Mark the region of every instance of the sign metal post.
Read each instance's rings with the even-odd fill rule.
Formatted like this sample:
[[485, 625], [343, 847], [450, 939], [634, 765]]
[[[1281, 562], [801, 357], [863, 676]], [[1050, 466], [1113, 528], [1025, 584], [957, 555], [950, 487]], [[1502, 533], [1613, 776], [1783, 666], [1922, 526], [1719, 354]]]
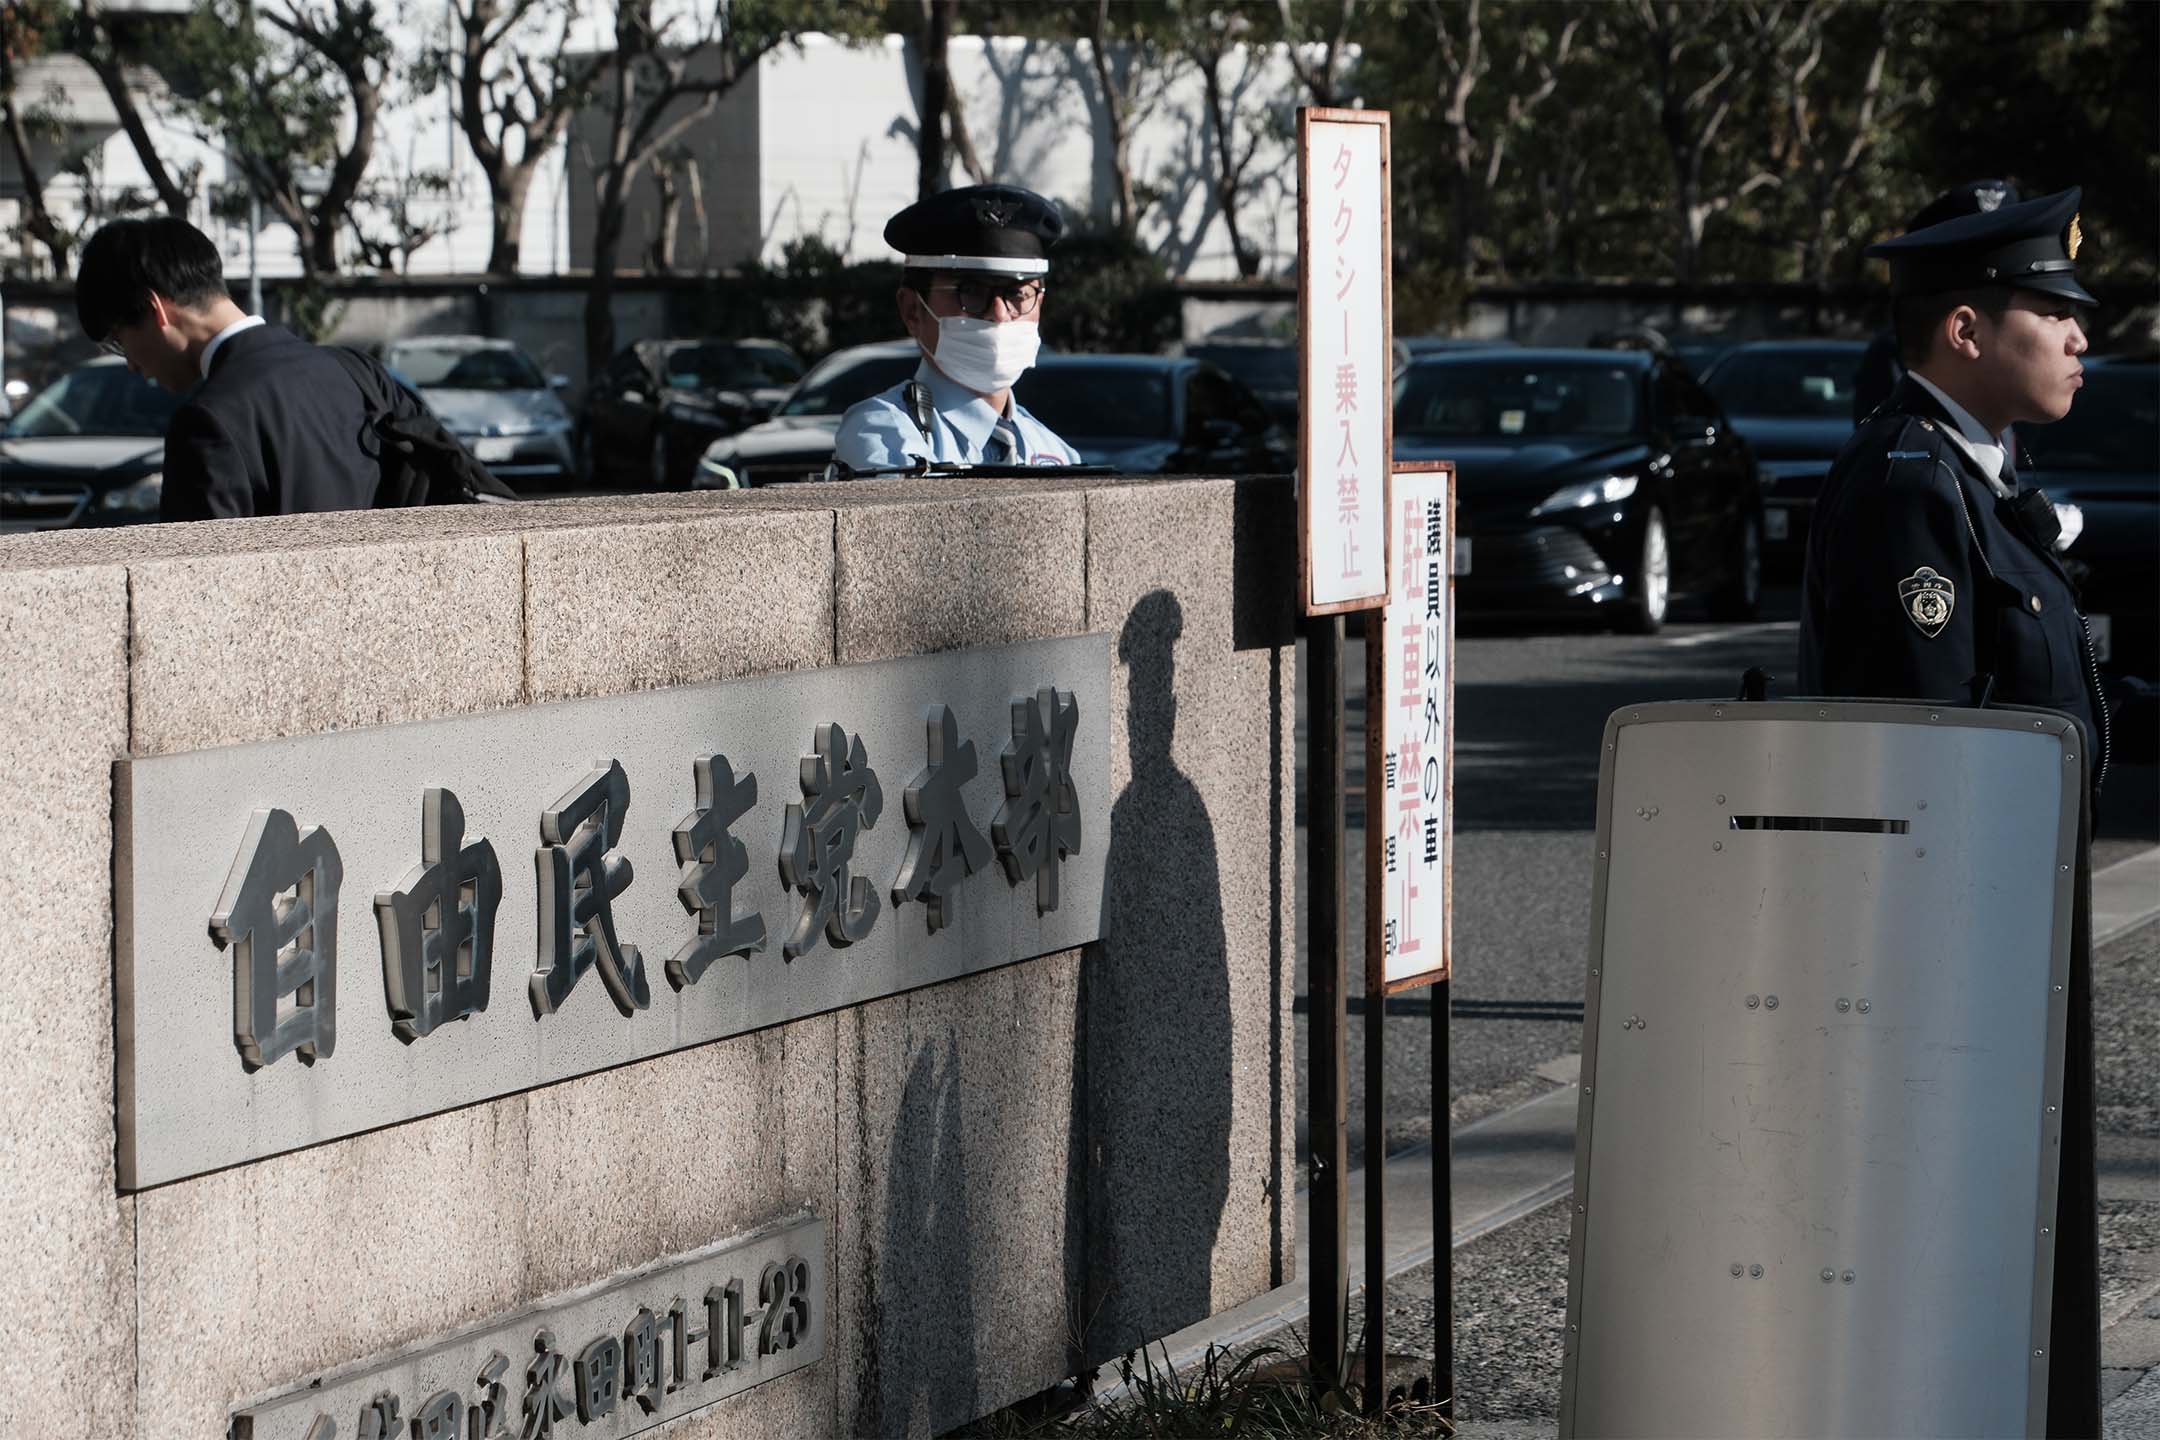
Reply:
[[1386, 607], [1368, 615], [1366, 1038], [1367, 1064], [1366, 1409], [1376, 1415], [1385, 1406], [1385, 1229], [1376, 1222], [1384, 1186], [1385, 1147], [1382, 1037], [1387, 997], [1416, 987], [1432, 986], [1432, 1087], [1435, 1301], [1434, 1400], [1452, 1417], [1452, 1296], [1448, 1050], [1452, 896], [1453, 580], [1455, 561], [1452, 464], [1396, 463], [1389, 483], [1390, 591]]
[[[1337, 1390], [1347, 1382], [1348, 1265], [1345, 944], [1344, 612], [1373, 609], [1387, 596], [1387, 468], [1390, 460], [1392, 383], [1389, 117], [1385, 112], [1307, 107], [1298, 110], [1301, 402], [1299, 460], [1300, 601], [1309, 620], [1311, 897], [1309, 911], [1311, 1222], [1311, 1360], [1316, 1383]], [[1377, 1210], [1368, 1212], [1368, 1227], [1382, 1222]], [[1380, 1073], [1368, 1060], [1370, 1084]]]

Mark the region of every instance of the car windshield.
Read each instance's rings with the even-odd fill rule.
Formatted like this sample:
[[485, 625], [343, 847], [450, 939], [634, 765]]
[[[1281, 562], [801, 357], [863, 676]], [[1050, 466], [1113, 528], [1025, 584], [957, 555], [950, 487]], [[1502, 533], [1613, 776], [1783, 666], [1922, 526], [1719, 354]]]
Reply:
[[1412, 366], [1396, 380], [1394, 426], [1396, 434], [1506, 442], [1564, 436], [1620, 437], [1640, 430], [1640, 371], [1634, 367], [1583, 362], [1546, 362], [1498, 357], [1470, 363], [1452, 362]]
[[2160, 454], [2160, 367], [2140, 364], [2120, 366], [2094, 365], [2086, 369], [2083, 385], [2066, 417], [2048, 426], [2019, 426], [2020, 437], [2041, 470], [2062, 469], [2152, 471]]
[[857, 403], [905, 381], [913, 374], [920, 362], [917, 351], [898, 354], [875, 354], [852, 359], [829, 359], [812, 368], [776, 413], [789, 416], [838, 416]]
[[1105, 440], [1157, 440], [1174, 438], [1169, 372], [1166, 368], [1093, 364], [1048, 364], [1029, 371], [1014, 385], [1018, 401], [1050, 430], [1064, 437], [1082, 436]]
[[393, 347], [385, 357], [385, 364], [419, 387], [505, 391], [546, 389], [546, 382], [532, 362], [516, 349], [494, 347], [469, 349], [438, 346]]
[[1297, 350], [1293, 347], [1258, 344], [1213, 344], [1188, 346], [1188, 354], [1216, 365], [1255, 390], [1296, 390], [1299, 385]]
[[72, 371], [37, 394], [5, 427], [4, 434], [13, 439], [80, 435], [99, 436], [162, 437], [182, 399], [119, 364], [85, 366]]
[[1856, 347], [1815, 350], [1739, 351], [1727, 355], [1705, 379], [1705, 386], [1729, 414], [1797, 418], [1851, 419], [1853, 407], [1853, 388], [1863, 350]]
[[681, 347], [666, 353], [663, 366], [667, 385], [678, 388], [699, 389], [742, 389], [793, 385], [802, 376], [800, 365], [790, 353], [775, 346], [739, 345], [694, 345]]

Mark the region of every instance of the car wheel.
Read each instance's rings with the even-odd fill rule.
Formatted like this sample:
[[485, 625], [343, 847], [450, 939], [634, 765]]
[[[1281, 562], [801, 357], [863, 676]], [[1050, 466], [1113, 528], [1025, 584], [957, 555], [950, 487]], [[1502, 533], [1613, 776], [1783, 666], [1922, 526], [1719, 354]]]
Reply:
[[1711, 599], [1711, 612], [1715, 618], [1730, 621], [1752, 620], [1760, 610], [1762, 563], [1761, 521], [1758, 514], [1749, 513], [1742, 516], [1733, 573]]
[[1671, 571], [1669, 539], [1661, 511], [1653, 504], [1645, 516], [1636, 571], [1629, 584], [1629, 594], [1620, 621], [1620, 627], [1631, 634], [1654, 635], [1664, 623], [1669, 602]]

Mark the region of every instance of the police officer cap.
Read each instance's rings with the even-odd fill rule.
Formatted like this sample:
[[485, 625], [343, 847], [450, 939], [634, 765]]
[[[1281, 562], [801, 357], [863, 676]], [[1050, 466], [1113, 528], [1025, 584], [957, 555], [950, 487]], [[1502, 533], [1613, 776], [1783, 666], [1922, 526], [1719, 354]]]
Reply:
[[1869, 247], [1867, 255], [1890, 260], [1893, 292], [1901, 297], [1993, 285], [2035, 290], [2091, 305], [2096, 301], [2075, 279], [2075, 262], [2082, 238], [2077, 216], [2082, 191], [2076, 186], [2056, 194], [1946, 219]]
[[956, 188], [921, 200], [893, 216], [883, 231], [886, 243], [903, 254], [907, 268], [973, 272], [1018, 278], [1041, 276], [1048, 270], [1047, 250], [1062, 236], [1066, 225], [1054, 202], [1018, 186], [991, 184]]
[[1958, 185], [1938, 196], [1909, 220], [1904, 229], [1909, 232], [1921, 230], [1952, 218], [1992, 212], [2007, 204], [2014, 205], [2020, 202], [2021, 196], [2016, 186], [2007, 180], [1981, 179]]

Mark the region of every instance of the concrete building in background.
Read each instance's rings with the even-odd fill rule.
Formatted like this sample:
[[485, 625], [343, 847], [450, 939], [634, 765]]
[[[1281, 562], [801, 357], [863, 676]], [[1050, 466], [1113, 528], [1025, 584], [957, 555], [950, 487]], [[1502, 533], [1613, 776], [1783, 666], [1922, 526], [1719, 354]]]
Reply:
[[[782, 260], [790, 241], [815, 236], [852, 259], [882, 259], [881, 220], [916, 197], [920, 72], [912, 43], [896, 35], [853, 45], [815, 34], [765, 58], [676, 146], [675, 203], [663, 238], [661, 187], [649, 171], [638, 178], [619, 270], [636, 273], [662, 257], [678, 273]], [[1108, 228], [1117, 185], [1086, 43], [955, 36], [947, 60], [986, 179], [1020, 181], [1063, 202], [1075, 220]], [[1213, 187], [1213, 135], [1198, 76], [1188, 65], [1160, 60], [1127, 66], [1135, 106], [1130, 145], [1134, 187], [1147, 198], [1139, 234], [1177, 276], [1226, 280], [1240, 273]], [[440, 222], [441, 233], [404, 256], [405, 274], [478, 274], [490, 258], [489, 191], [451, 112], [448, 87], [420, 95], [396, 79], [386, 93], [370, 176], [378, 181], [441, 174], [446, 191], [412, 201], [415, 218]], [[50, 205], [65, 224], [112, 214], [125, 195], [149, 196], [149, 181], [95, 73], [72, 55], [49, 55], [19, 66], [17, 96], [49, 121], [54, 134], [32, 145]], [[1255, 50], [1228, 58], [1223, 79], [1241, 107], [1240, 127], [1264, 135], [1249, 167], [1238, 220], [1263, 276], [1283, 273], [1295, 252], [1295, 182], [1286, 125], [1267, 125], [1269, 111], [1285, 119], [1301, 93], [1280, 51]], [[605, 115], [588, 109], [538, 171], [527, 199], [521, 267], [528, 274], [571, 274], [591, 265], [595, 197], [592, 155], [605, 138]], [[198, 130], [155, 72], [138, 69], [130, 77], [159, 152], [174, 171], [199, 173], [191, 219], [218, 240], [233, 278], [250, 273], [248, 223], [214, 214], [212, 195], [244, 195], [237, 165]], [[0, 145], [0, 274], [32, 279], [50, 274], [45, 248], [13, 231], [22, 219], [23, 177], [10, 147]], [[444, 0], [405, 6], [391, 34], [401, 55], [443, 50], [454, 28]], [[268, 216], [255, 239], [255, 265], [270, 279], [301, 271], [291, 229]], [[110, 13], [185, 14], [188, 0], [105, 0]], [[571, 46], [598, 47], [604, 39], [588, 16]], [[953, 183], [973, 179], [953, 154]]]

